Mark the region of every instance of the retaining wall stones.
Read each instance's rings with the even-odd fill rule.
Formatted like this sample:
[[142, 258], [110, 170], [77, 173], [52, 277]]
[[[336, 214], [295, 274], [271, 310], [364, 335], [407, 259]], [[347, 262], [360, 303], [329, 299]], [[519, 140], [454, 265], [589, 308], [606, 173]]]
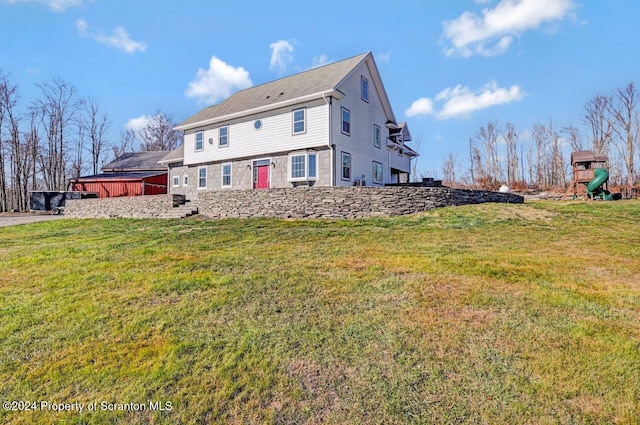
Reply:
[[394, 187], [306, 187], [260, 190], [218, 191], [202, 193], [199, 199], [199, 212], [212, 218], [239, 217], [319, 218], [354, 218], [378, 216], [388, 216], [410, 214], [433, 209], [439, 207], [490, 202], [513, 203], [524, 203], [524, 198], [518, 195], [486, 191], [462, 190], [439, 187], [435, 188], [398, 186]]
[[107, 198], [72, 200], [67, 200], [65, 206], [64, 215], [71, 218], [113, 218], [117, 217], [128, 218], [157, 218], [181, 203], [184, 203], [184, 197], [181, 195], [162, 194], [161, 195]]
[[[524, 198], [520, 195], [476, 190], [466, 190], [437, 187], [418, 187], [397, 186], [389, 187], [303, 187], [262, 190], [229, 190], [213, 191], [201, 193], [197, 202], [199, 213], [212, 218], [276, 217], [281, 218], [353, 218], [402, 215], [426, 211], [439, 207], [493, 202], [506, 203], [524, 203]], [[184, 198], [179, 195], [156, 195], [132, 197], [74, 200], [68, 200], [64, 212], [65, 216], [79, 218], [97, 218], [120, 217], [145, 218], [162, 217], [167, 210], [180, 203], [184, 203]]]

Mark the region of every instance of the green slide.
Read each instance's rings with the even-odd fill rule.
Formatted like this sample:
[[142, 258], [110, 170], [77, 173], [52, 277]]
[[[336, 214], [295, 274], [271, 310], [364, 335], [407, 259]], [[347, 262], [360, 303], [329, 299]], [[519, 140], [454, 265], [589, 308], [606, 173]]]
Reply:
[[603, 185], [608, 181], [609, 175], [608, 171], [603, 168], [598, 168], [594, 170], [594, 179], [591, 180], [587, 186], [587, 194], [590, 198], [594, 199], [599, 198], [605, 200], [612, 200], [611, 194], [607, 191], [602, 189], [602, 185]]

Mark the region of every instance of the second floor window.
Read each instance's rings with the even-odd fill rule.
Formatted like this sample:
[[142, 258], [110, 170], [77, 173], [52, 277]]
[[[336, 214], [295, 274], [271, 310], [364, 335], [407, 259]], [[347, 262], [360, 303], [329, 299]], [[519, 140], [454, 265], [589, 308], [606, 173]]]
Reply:
[[203, 133], [202, 131], [195, 133], [195, 151], [199, 151], [203, 150]]
[[380, 148], [381, 146], [381, 131], [379, 126], [378, 125], [374, 125], [374, 145], [376, 148]]
[[343, 134], [350, 135], [350, 112], [347, 108], [343, 108], [341, 109], [342, 115], [342, 125], [341, 130]]
[[305, 110], [306, 109], [303, 108], [299, 109], [293, 110], [293, 134], [305, 133], [306, 129]]
[[221, 147], [228, 146], [228, 126], [224, 126], [219, 128], [219, 146]]

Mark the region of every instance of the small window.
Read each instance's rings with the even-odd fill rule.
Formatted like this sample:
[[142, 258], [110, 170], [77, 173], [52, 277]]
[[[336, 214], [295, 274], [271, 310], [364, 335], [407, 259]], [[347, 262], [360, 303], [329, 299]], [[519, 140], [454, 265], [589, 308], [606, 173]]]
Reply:
[[373, 183], [380, 184], [384, 183], [383, 182], [383, 164], [375, 161], [373, 163], [372, 172], [373, 180], [372, 178]]
[[378, 125], [374, 125], [374, 146], [377, 148], [381, 148], [381, 130], [379, 126]]
[[219, 128], [219, 147], [224, 147], [228, 146], [228, 126], [224, 126]]
[[369, 101], [369, 89], [368, 82], [367, 78], [361, 77], [361, 99], [367, 102]]
[[262, 127], [262, 120], [258, 119], [254, 122], [254, 126], [255, 130], [260, 130]]
[[351, 180], [351, 157], [349, 153], [343, 152], [342, 153], [342, 179], [345, 180]]
[[198, 178], [199, 176], [198, 183], [198, 188], [201, 189], [205, 189], [207, 186], [207, 168], [205, 167], [200, 167], [198, 170]]
[[180, 180], [179, 176], [173, 176], [173, 187], [177, 187], [179, 186]]
[[293, 134], [305, 133], [306, 129], [305, 110], [306, 109], [303, 108], [299, 109], [293, 110]]
[[185, 175], [183, 177], [183, 185], [186, 186], [188, 185], [188, 177], [189, 176]]
[[315, 180], [317, 177], [317, 157], [315, 153], [307, 153], [305, 154], [298, 154], [290, 156], [290, 166], [289, 181], [302, 181]]
[[231, 172], [232, 168], [231, 163], [227, 163], [222, 165], [222, 187], [231, 187]]
[[203, 132], [201, 131], [199, 132], [197, 132], [195, 136], [195, 151], [202, 151], [203, 149]]
[[308, 175], [309, 179], [313, 179], [317, 177], [317, 167], [316, 154], [309, 154], [308, 157]]
[[343, 134], [350, 135], [350, 112], [349, 110], [345, 108], [341, 108], [342, 114], [342, 126], [341, 130]]

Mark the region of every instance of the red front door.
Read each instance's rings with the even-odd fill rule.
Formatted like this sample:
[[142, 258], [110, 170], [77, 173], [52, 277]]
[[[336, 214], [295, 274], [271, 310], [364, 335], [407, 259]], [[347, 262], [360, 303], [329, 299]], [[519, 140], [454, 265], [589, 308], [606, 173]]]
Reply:
[[254, 174], [254, 188], [259, 189], [269, 189], [269, 165], [264, 165], [262, 166], [256, 166]]

